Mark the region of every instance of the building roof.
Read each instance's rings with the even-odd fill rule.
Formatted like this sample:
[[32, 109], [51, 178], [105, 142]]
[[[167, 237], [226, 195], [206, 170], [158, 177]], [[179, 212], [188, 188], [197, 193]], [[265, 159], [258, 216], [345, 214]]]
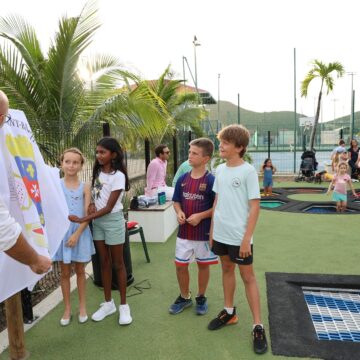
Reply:
[[[215, 104], [217, 103], [209, 91], [198, 88], [198, 92], [201, 98], [203, 104]], [[196, 88], [191, 86], [185, 85], [181, 85], [179, 88], [179, 92], [192, 92], [196, 93]]]
[[[217, 103], [209, 91], [202, 89], [198, 88], [198, 92], [200, 96], [203, 105], [215, 104]], [[178, 92], [189, 92], [196, 93], [196, 88], [191, 86], [181, 84], [178, 89]], [[137, 87], [136, 83], [129, 86], [131, 90], [135, 89]], [[152, 84], [156, 82], [158, 80], [148, 80], [149, 83]], [[168, 81], [170, 80], [166, 80], [164, 81]]]

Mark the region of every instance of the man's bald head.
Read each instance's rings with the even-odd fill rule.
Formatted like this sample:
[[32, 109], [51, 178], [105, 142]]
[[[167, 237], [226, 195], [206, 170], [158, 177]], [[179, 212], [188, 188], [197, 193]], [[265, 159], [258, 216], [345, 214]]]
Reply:
[[9, 106], [9, 102], [7, 97], [5, 93], [1, 90], [0, 91], [0, 127], [2, 126], [5, 121], [6, 117], [7, 113], [8, 115]]

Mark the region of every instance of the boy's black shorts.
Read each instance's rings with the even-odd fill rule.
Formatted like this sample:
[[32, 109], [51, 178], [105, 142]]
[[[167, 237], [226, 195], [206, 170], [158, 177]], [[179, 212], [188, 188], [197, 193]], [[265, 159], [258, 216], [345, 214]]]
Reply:
[[239, 255], [240, 246], [229, 245], [213, 240], [213, 245], [212, 249], [213, 253], [219, 256], [221, 256], [228, 255], [231, 261], [237, 264], [242, 265], [250, 265], [253, 263], [253, 246], [251, 243], [251, 251], [252, 255], [249, 256], [245, 258], [240, 258]]

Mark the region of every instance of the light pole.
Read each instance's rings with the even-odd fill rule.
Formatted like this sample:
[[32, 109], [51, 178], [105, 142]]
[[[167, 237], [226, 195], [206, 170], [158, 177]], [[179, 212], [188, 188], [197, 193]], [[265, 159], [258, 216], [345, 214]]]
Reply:
[[335, 131], [336, 125], [336, 101], [338, 101], [338, 99], [334, 98], [332, 99], [334, 106], [334, 125], [333, 127]]
[[194, 35], [193, 43], [194, 49], [194, 55], [195, 71], [195, 85], [196, 89], [198, 89], [198, 85], [197, 72], [197, 65], [196, 48], [197, 46], [201, 46], [200, 42], [198, 41], [196, 36]]
[[351, 139], [353, 138], [354, 134], [354, 97], [353, 82], [353, 78], [356, 73], [354, 72], [347, 72], [348, 75], [351, 76], [351, 100], [350, 123], [350, 133]]
[[220, 112], [220, 72], [218, 75], [218, 132], [219, 130], [220, 129], [221, 129]]

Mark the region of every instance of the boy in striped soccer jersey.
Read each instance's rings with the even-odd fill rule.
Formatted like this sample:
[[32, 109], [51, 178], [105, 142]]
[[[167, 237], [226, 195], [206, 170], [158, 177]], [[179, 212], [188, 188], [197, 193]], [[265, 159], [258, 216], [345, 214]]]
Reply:
[[191, 294], [189, 288], [189, 284], [190, 280], [188, 268], [189, 263], [196, 260], [198, 267], [198, 292], [196, 298], [196, 314], [201, 315], [207, 314], [208, 309], [207, 300], [205, 294], [209, 279], [210, 270], [209, 265], [218, 263], [217, 256], [212, 253], [209, 246], [209, 234], [211, 222], [212, 208], [215, 195], [212, 189], [214, 181], [214, 177], [210, 172], [206, 170], [206, 165], [211, 158], [215, 146], [211, 140], [204, 138], [199, 138], [190, 142], [189, 157], [189, 164], [193, 167], [191, 171], [181, 176], [177, 181], [173, 197], [174, 205], [179, 225], [178, 235], [176, 240], [175, 261], [177, 278], [180, 290], [180, 294], [173, 304], [169, 308], [170, 314], [177, 314], [181, 312], [186, 308], [192, 305]]

